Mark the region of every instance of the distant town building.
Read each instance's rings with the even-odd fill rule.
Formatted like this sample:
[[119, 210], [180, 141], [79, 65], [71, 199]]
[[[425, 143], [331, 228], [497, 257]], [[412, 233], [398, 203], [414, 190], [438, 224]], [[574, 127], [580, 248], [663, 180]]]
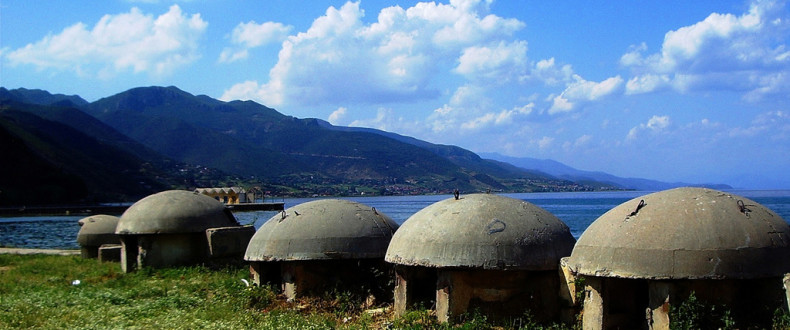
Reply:
[[[194, 191], [201, 194], [206, 195], [226, 204], [253, 203], [257, 197], [255, 192], [260, 193], [254, 188], [248, 191], [241, 187], [218, 187], [216, 188], [196, 188]], [[263, 198], [261, 193], [261, 198]]]

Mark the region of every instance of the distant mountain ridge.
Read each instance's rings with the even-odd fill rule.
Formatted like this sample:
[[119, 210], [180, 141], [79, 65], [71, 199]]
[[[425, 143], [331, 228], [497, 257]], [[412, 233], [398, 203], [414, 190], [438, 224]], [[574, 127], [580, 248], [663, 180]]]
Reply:
[[553, 160], [522, 157], [523, 158], [505, 156], [495, 153], [480, 153], [482, 157], [501, 161], [512, 164], [518, 167], [540, 171], [556, 177], [578, 182], [591, 181], [606, 183], [625, 189], [641, 190], [646, 191], [655, 191], [687, 186], [705, 187], [715, 189], [734, 189], [730, 186], [725, 184], [709, 184], [674, 182], [663, 182], [655, 180], [636, 178], [624, 178], [598, 171], [589, 171], [579, 170]]
[[[31, 135], [38, 125], [65, 125], [69, 129], [55, 129], [56, 133], [75, 130], [85, 145], [106, 146], [111, 159], [121, 155], [129, 160], [147, 187], [195, 184], [196, 180], [209, 180], [208, 184], [239, 182], [260, 185], [282, 194], [357, 194], [361, 189], [381, 194], [446, 193], [456, 189], [469, 192], [490, 190], [508, 192], [631, 189], [655, 190], [673, 185], [647, 180], [618, 178], [605, 173], [579, 171], [553, 161], [524, 163], [522, 159], [507, 159], [484, 154], [484, 157], [457, 146], [435, 144], [410, 137], [369, 128], [335, 126], [323, 120], [312, 118], [300, 119], [282, 114], [273, 109], [251, 101], [220, 101], [204, 95], [193, 95], [174, 87], [138, 87], [90, 103], [79, 97], [28, 89], [8, 90], [0, 86], [0, 110], [8, 118], [17, 118], [23, 112], [40, 119], [26, 121], [31, 125], [14, 127], [14, 120], [6, 122], [17, 138]], [[84, 155], [81, 162], [93, 164], [97, 170], [78, 170], [80, 163], [62, 167], [70, 173], [116, 171], [120, 163], [111, 162], [109, 169], [88, 158], [95, 157], [76, 146], [53, 144], [36, 144], [24, 137], [24, 143], [34, 155], [44, 149], [60, 148]], [[67, 135], [55, 140], [72, 141]], [[127, 195], [141, 193], [127, 190]]]
[[[206, 96], [194, 96], [173, 86], [137, 88], [96, 101], [85, 107], [85, 111], [132, 138], [165, 155], [184, 162], [207, 165], [227, 172], [269, 178], [281, 176], [320, 177], [332, 181], [357, 183], [366, 181], [389, 182], [395, 184], [419, 184], [432, 189], [445, 191], [454, 189], [511, 191], [515, 189], [545, 189], [526, 181], [563, 181], [546, 175], [483, 159], [471, 152], [455, 146], [441, 146], [377, 130], [336, 127], [322, 120], [312, 118], [300, 119], [284, 115], [275, 110], [250, 101], [223, 102]], [[572, 186], [573, 182], [555, 182], [548, 185], [556, 184]]]

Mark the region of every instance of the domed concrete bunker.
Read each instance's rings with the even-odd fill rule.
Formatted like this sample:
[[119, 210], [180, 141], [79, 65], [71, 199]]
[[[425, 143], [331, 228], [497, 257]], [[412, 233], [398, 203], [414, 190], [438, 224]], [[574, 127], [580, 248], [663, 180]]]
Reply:
[[[77, 237], [77, 241], [81, 248], [81, 256], [84, 258], [99, 258], [100, 247], [104, 245], [120, 245], [120, 238], [115, 234], [115, 231], [119, 218], [115, 216], [100, 214], [83, 218], [78, 221], [80, 228]], [[110, 258], [117, 260], [118, 258]]]
[[558, 273], [560, 258], [569, 255], [575, 241], [566, 225], [559, 219], [547, 211], [528, 202], [507, 197], [488, 194], [474, 194], [437, 202], [417, 212], [404, 222], [390, 243], [385, 260], [396, 264], [395, 314], [401, 315], [409, 308], [419, 304], [430, 306], [435, 302], [437, 318], [442, 322], [453, 320], [467, 311], [477, 310], [492, 317], [505, 317], [522, 316], [527, 309], [539, 320], [555, 320], [561, 309], [560, 295], [561, 285]]
[[335, 286], [350, 288], [368, 286], [375, 295], [378, 290], [391, 295], [391, 289], [376, 287], [377, 277], [383, 276], [386, 281], [389, 267], [383, 260], [389, 242], [398, 225], [389, 217], [373, 208], [353, 201], [333, 199], [306, 202], [287, 209], [271, 218], [259, 228], [249, 243], [244, 258], [249, 261], [253, 282], [259, 285], [267, 283], [279, 284], [289, 300]]
[[120, 218], [115, 232], [120, 238], [122, 246], [121, 263], [124, 271], [129, 272], [143, 266], [156, 268], [180, 265], [186, 265], [207, 262], [219, 263], [241, 261], [243, 251], [255, 231], [253, 226], [241, 226], [230, 211], [224, 204], [208, 196], [183, 190], [170, 190], [147, 196], [129, 207]]
[[586, 282], [583, 317], [583, 329], [633, 328], [668, 329], [671, 308], [688, 299], [693, 292], [697, 300], [708, 304], [723, 305], [730, 309], [737, 325], [743, 327], [755, 320], [770, 321], [775, 310], [783, 306], [782, 276], [790, 270], [790, 226], [780, 217], [770, 210], [749, 199], [716, 190], [697, 188], [678, 188], [650, 194], [630, 200], [608, 211], [591, 224], [580, 237], [570, 257], [562, 261], [575, 273], [583, 277]]

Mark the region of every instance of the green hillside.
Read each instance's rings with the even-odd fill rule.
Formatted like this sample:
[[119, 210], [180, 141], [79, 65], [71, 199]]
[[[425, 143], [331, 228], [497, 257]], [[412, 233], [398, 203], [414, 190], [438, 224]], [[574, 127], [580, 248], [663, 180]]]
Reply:
[[135, 89], [96, 101], [87, 107], [86, 111], [123, 133], [164, 155], [183, 162], [208, 165], [229, 173], [236, 173], [248, 177], [252, 176], [283, 184], [292, 184], [296, 177], [321, 177], [332, 182], [357, 184], [366, 182], [418, 184], [427, 189], [450, 191], [455, 188], [468, 190], [501, 189], [505, 187], [494, 178], [506, 174], [511, 179], [519, 176], [530, 177], [529, 173], [489, 163], [484, 166], [470, 167], [436, 151], [370, 131], [346, 131], [329, 128], [317, 119], [299, 119], [281, 114], [270, 108], [251, 102], [223, 102], [203, 96], [194, 96], [174, 87], [149, 87]]
[[[392, 133], [366, 128], [337, 127], [318, 119], [301, 119], [284, 115], [271, 108], [249, 101], [224, 102], [205, 96], [194, 96], [175, 87], [149, 87], [137, 88], [89, 103], [78, 97], [24, 89], [10, 90], [0, 87], [0, 102], [4, 147], [13, 160], [7, 157], [0, 162], [4, 172], [2, 204], [90, 201], [132, 201], [151, 192], [173, 188], [188, 189], [200, 186], [223, 186], [227, 185], [258, 186], [276, 196], [349, 195], [362, 193], [383, 194], [412, 194], [487, 191], [518, 192], [610, 189], [605, 185], [593, 183], [580, 184], [484, 158], [457, 146], [439, 145]], [[45, 187], [47, 194], [35, 194], [30, 186]]]
[[2, 180], [0, 180], [0, 205], [21, 205], [84, 202], [104, 202], [133, 200], [165, 188], [165, 186], [147, 174], [147, 164], [133, 155], [103, 143], [66, 125], [41, 118], [31, 113], [4, 106], [0, 111], [0, 140], [4, 157], [0, 164]]

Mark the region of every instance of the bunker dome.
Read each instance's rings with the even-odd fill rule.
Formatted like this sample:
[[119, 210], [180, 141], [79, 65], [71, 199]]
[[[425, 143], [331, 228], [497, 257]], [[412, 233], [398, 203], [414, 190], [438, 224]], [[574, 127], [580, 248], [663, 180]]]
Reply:
[[77, 242], [81, 248], [81, 254], [83, 258], [97, 258], [99, 255], [99, 249], [102, 245], [111, 244], [120, 244], [119, 238], [115, 233], [116, 228], [119, 218], [115, 216], [100, 214], [83, 218], [78, 221], [80, 229], [77, 235]]
[[386, 267], [383, 258], [391, 238], [398, 226], [391, 218], [371, 207], [354, 201], [334, 199], [326, 199], [307, 202], [293, 206], [274, 216], [261, 226], [252, 238], [246, 250], [244, 259], [251, 262], [251, 272], [254, 282], [258, 284], [267, 282], [280, 283], [289, 300], [313, 291], [319, 291], [328, 285], [341, 285], [357, 286], [363, 283], [374, 285], [372, 276]]
[[189, 233], [202, 232], [209, 228], [231, 226], [238, 226], [238, 223], [224, 204], [208, 196], [192, 192], [180, 190], [170, 190], [148, 196], [135, 203], [124, 212], [117, 226], [116, 233], [120, 235], [143, 234]]
[[[696, 298], [727, 305], [735, 309], [736, 316], [753, 315], [757, 306], [771, 305], [775, 309], [782, 300], [781, 279], [790, 269], [790, 226], [779, 216], [767, 208], [747, 198], [720, 191], [702, 188], [677, 188], [642, 196], [623, 203], [602, 215], [589, 226], [578, 240], [571, 255], [565, 262], [573, 272], [586, 278], [588, 295], [584, 305], [585, 328], [620, 326], [663, 326], [669, 319], [667, 304], [680, 302], [694, 292]], [[646, 308], [650, 309], [647, 325], [637, 323], [644, 322]], [[620, 315], [613, 317], [615, 313], [630, 314], [631, 318]], [[617, 324], [612, 322], [634, 322]]]
[[178, 190], [171, 190], [154, 194], [141, 199], [126, 210], [121, 217], [116, 228], [116, 233], [121, 238], [122, 250], [121, 260], [124, 271], [130, 271], [142, 266], [161, 267], [204, 262], [213, 257], [223, 258], [236, 256], [240, 261], [244, 248], [254, 232], [254, 226], [240, 226], [231, 212], [220, 202], [210, 197], [193, 192]]
[[568, 228], [561, 220], [542, 208], [521, 200], [490, 194], [474, 194], [440, 201], [420, 210], [404, 222], [390, 243], [385, 260], [396, 265], [395, 312], [401, 314], [408, 308], [418, 303], [435, 301], [438, 320], [447, 321], [473, 308], [493, 316], [523, 315], [525, 309], [532, 309], [536, 317], [550, 319], [556, 317], [559, 310], [559, 279], [557, 275], [560, 258], [569, 255], [575, 241]]

